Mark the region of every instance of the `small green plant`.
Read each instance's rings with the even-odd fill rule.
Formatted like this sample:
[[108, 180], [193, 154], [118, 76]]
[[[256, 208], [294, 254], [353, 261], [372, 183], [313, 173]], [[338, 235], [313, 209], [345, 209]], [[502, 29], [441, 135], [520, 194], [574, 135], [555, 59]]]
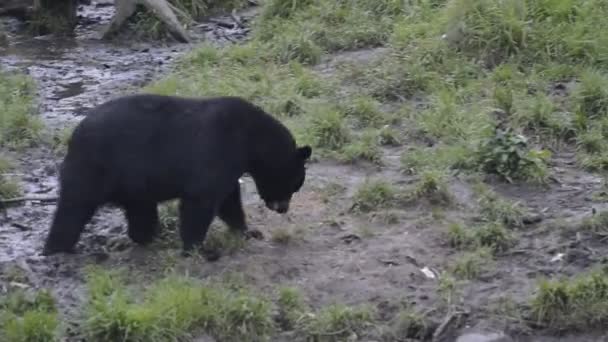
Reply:
[[21, 194], [21, 188], [19, 184], [15, 181], [4, 176], [0, 175], [0, 199], [6, 199], [16, 197]]
[[452, 267], [452, 271], [454, 275], [462, 279], [469, 280], [473, 280], [479, 278], [484, 272], [488, 271], [491, 265], [492, 259], [491, 251], [487, 248], [480, 248], [471, 252], [466, 252], [462, 255], [460, 257]]
[[576, 110], [584, 116], [585, 121], [598, 119], [606, 116], [608, 112], [608, 78], [607, 76], [595, 71], [587, 71], [582, 74], [580, 84], [573, 95], [577, 107]]
[[514, 238], [509, 231], [505, 228], [503, 224], [499, 222], [491, 222], [477, 227], [476, 227], [474, 232], [475, 238], [479, 246], [489, 248], [495, 253], [503, 252], [511, 248], [514, 242]]
[[583, 219], [580, 225], [580, 229], [590, 232], [594, 234], [602, 234], [600, 235], [608, 234], [608, 211], [600, 211], [600, 212], [587, 218]]
[[449, 146], [441, 145], [427, 148], [415, 147], [403, 153], [400, 158], [401, 164], [401, 168], [412, 173], [417, 173], [429, 169], [448, 169], [457, 168], [463, 170], [469, 169], [469, 165], [467, 165], [467, 161], [471, 156], [470, 149], [463, 145], [458, 144]]
[[279, 310], [278, 316], [280, 325], [283, 330], [291, 330], [296, 328], [298, 323], [306, 314], [308, 309], [305, 303], [302, 295], [296, 288], [290, 287], [281, 287], [279, 290], [279, 297], [277, 303]]
[[391, 338], [401, 341], [402, 340], [412, 339], [423, 340], [429, 337], [432, 332], [432, 328], [425, 318], [420, 314], [411, 310], [406, 309], [399, 312], [391, 324]]
[[467, 249], [476, 246], [475, 236], [471, 230], [467, 229], [460, 224], [454, 223], [449, 225], [447, 233], [448, 241], [449, 245], [454, 248], [461, 249]]
[[436, 170], [427, 170], [422, 173], [420, 180], [416, 184], [412, 194], [414, 198], [426, 198], [433, 204], [447, 205], [453, 202], [453, 198], [449, 190], [445, 175], [443, 172]]
[[330, 150], [338, 150], [351, 140], [351, 134], [348, 128], [345, 126], [342, 114], [337, 110], [333, 108], [325, 106], [322, 106], [312, 113], [311, 116], [308, 130], [314, 145], [317, 147]]
[[30, 146], [35, 143], [39, 142], [41, 138], [42, 123], [38, 117], [33, 115], [34, 111], [33, 101], [35, 94], [35, 90], [33, 82], [30, 78], [22, 75], [9, 73], [0, 70], [0, 146], [17, 148]]
[[497, 129], [495, 135], [482, 141], [477, 152], [477, 159], [481, 169], [485, 172], [499, 175], [511, 183], [515, 179], [531, 180], [540, 182], [544, 182], [548, 176], [548, 172], [546, 164], [550, 154], [547, 150], [531, 150], [528, 146], [528, 141], [524, 136], [516, 134], [509, 128], [505, 130]]
[[62, 129], [57, 132], [53, 137], [53, 147], [54, 151], [62, 154], [67, 151], [67, 147], [71, 138], [75, 126], [70, 126]]
[[396, 193], [392, 186], [386, 182], [381, 180], [372, 180], [366, 179], [362, 185], [357, 190], [354, 196], [353, 203], [353, 209], [362, 212], [367, 212], [376, 210], [387, 207], [395, 201], [396, 197]]
[[291, 231], [287, 228], [283, 227], [279, 227], [272, 230], [271, 235], [271, 240], [276, 243], [283, 244], [287, 244], [291, 241], [293, 240], [293, 235]]
[[54, 299], [48, 291], [39, 291], [32, 297], [19, 290], [4, 297], [0, 302], [0, 338], [4, 341], [28, 342], [31, 341], [58, 341], [61, 327], [56, 308]]
[[[254, 296], [243, 289], [231, 289], [224, 286], [203, 285], [190, 278], [171, 276], [154, 282], [142, 292], [127, 287], [121, 274], [95, 269], [87, 274], [87, 283], [89, 294], [84, 320], [81, 325], [83, 337], [91, 341], [112, 341], [117, 340], [140, 341], [171, 341], [185, 339], [196, 329], [203, 329], [219, 340], [232, 341], [247, 339], [265, 339], [273, 332], [273, 324], [270, 311], [271, 305], [266, 299]], [[143, 293], [134, 297], [133, 293]]]
[[385, 117], [380, 108], [379, 102], [368, 96], [361, 96], [353, 98], [346, 106], [346, 115], [355, 118], [359, 127], [378, 127], [385, 123]]
[[553, 280], [542, 280], [539, 284], [538, 290], [531, 300], [531, 306], [534, 319], [555, 329], [571, 329], [584, 330], [605, 325], [608, 320], [608, 276], [604, 270], [598, 270], [577, 277], [573, 279]]
[[362, 136], [344, 146], [339, 154], [338, 159], [347, 162], [353, 163], [360, 160], [368, 161], [375, 164], [380, 165], [382, 162], [382, 152], [378, 144], [378, 135], [376, 131], [366, 131]]
[[309, 340], [336, 341], [342, 341], [354, 333], [359, 334], [367, 330], [373, 321], [373, 311], [369, 308], [364, 306], [360, 307], [349, 307], [339, 304], [335, 304], [322, 309], [321, 311], [311, 317], [308, 321], [304, 323], [300, 330]]
[[523, 218], [526, 212], [519, 202], [514, 202], [503, 198], [498, 194], [481, 183], [476, 185], [474, 189], [479, 195], [478, 200], [480, 215], [486, 221], [491, 222], [498, 221], [510, 227], [521, 227], [523, 224]]

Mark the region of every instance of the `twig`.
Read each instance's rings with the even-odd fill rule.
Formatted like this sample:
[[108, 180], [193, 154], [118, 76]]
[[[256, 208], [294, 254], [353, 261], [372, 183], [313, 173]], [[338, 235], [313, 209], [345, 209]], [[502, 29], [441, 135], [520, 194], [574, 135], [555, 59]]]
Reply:
[[58, 197], [54, 196], [50, 197], [41, 197], [29, 196], [26, 196], [22, 197], [12, 198], [0, 200], [0, 208], [1, 208], [8, 204], [18, 204], [23, 202], [32, 201], [39, 201], [43, 203], [52, 203], [57, 202], [58, 198]]
[[436, 342], [440, 341], [442, 336], [453, 322], [454, 321], [459, 318], [463, 315], [465, 314], [465, 312], [459, 311], [450, 311], [446, 316], [442, 322], [438, 327], [433, 334], [432, 341]]

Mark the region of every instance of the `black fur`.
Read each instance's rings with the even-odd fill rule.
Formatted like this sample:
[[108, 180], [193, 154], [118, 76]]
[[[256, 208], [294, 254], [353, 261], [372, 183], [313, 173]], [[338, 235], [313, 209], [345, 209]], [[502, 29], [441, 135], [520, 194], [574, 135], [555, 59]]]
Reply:
[[258, 107], [238, 97], [221, 97], [201, 99], [142, 94], [113, 99], [94, 108], [74, 130], [60, 172], [60, 198], [42, 254], [48, 255], [60, 252], [72, 252], [86, 223], [91, 219], [99, 206], [109, 203], [124, 208], [128, 224], [128, 235], [134, 242], [145, 244], [153, 240], [158, 233], [157, 203], [179, 198], [180, 232], [184, 253], [203, 243], [211, 220], [217, 215], [232, 229], [244, 233], [248, 230], [242, 206], [238, 178], [248, 172], [254, 180], [260, 196], [269, 208], [282, 213], [287, 211], [292, 195], [300, 189], [305, 179], [305, 163], [313, 152], [309, 146], [298, 147], [290, 132], [277, 120]]

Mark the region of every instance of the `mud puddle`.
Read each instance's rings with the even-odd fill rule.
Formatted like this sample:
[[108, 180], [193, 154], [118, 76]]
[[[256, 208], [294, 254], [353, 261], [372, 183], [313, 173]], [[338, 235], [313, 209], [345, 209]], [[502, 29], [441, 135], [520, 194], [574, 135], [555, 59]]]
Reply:
[[[34, 79], [38, 93], [36, 103], [46, 129], [52, 133], [77, 123], [89, 109], [113, 97], [135, 92], [152, 80], [169, 71], [178, 57], [191, 50], [195, 44], [205, 41], [217, 44], [226, 44], [246, 38], [249, 29], [235, 24], [232, 28], [219, 25], [213, 22], [202, 22], [189, 29], [193, 44], [181, 44], [164, 41], [143, 42], [117, 39], [111, 42], [100, 40], [101, 32], [110, 21], [114, 12], [114, 7], [110, 5], [100, 5], [94, 1], [89, 4], [78, 5], [79, 24], [75, 31], [74, 37], [62, 38], [48, 36], [30, 37], [23, 33], [17, 20], [2, 18], [1, 22], [9, 36], [9, 45], [0, 49], [0, 64], [4, 70], [18, 70], [29, 75]], [[0, 220], [0, 266], [23, 260], [32, 267], [41, 266], [39, 253], [41, 244], [51, 218], [54, 206], [29, 201], [22, 206], [13, 207], [8, 210], [8, 216]], [[44, 146], [24, 153], [8, 155], [17, 163], [18, 175], [26, 196], [55, 196], [57, 188], [56, 169], [59, 158], [48, 148]], [[96, 216], [97, 222], [102, 221], [110, 228], [120, 227], [122, 216], [108, 209]], [[243, 24], [255, 13], [255, 6], [237, 13]], [[225, 23], [235, 23], [230, 16], [213, 18]], [[38, 272], [33, 272], [32, 277], [39, 278]], [[104, 234], [101, 228], [95, 234]]]

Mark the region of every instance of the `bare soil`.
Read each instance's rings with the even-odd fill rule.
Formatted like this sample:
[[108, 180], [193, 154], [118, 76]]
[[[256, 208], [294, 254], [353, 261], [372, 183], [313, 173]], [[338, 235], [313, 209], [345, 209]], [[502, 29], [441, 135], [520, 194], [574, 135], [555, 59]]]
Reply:
[[[454, 178], [450, 183], [451, 192], [457, 197], [455, 203], [439, 213], [425, 202], [383, 210], [374, 214], [354, 214], [350, 210], [356, 188], [368, 178], [381, 178], [401, 187], [410, 186], [417, 178], [399, 171], [399, 155], [408, 148], [407, 138], [404, 147], [385, 149], [382, 167], [342, 164], [324, 159], [309, 165], [309, 176], [301, 192], [295, 196], [290, 213], [285, 217], [268, 211], [258, 198], [252, 182], [245, 177], [244, 197], [250, 225], [266, 234], [264, 240], [248, 240], [244, 247], [213, 262], [177, 257], [179, 250], [166, 247], [159, 252], [159, 246], [139, 247], [129, 242], [125, 232], [126, 223], [121, 212], [110, 207], [100, 210], [81, 238], [77, 255], [39, 256], [55, 205], [30, 202], [9, 209], [7, 218], [0, 218], [0, 289], [4, 288], [2, 274], [15, 265], [28, 273], [29, 286], [51, 288], [67, 318], [76, 314], [84, 296], [82, 270], [88, 264], [121, 265], [150, 278], [170, 266], [200, 277], [239, 273], [253, 286], [261, 291], [273, 291], [276, 285], [293, 285], [301, 288], [315, 309], [336, 302], [355, 305], [365, 303], [378, 307], [384, 323], [388, 323], [403, 304], [416, 307], [438, 325], [447, 314], [439, 289], [439, 276], [453, 263], [457, 252], [447, 245], [445, 234], [449, 222], [468, 222], [477, 205], [470, 186], [464, 179]], [[607, 205], [592, 201], [592, 193], [602, 190], [602, 178], [578, 169], [573, 151], [555, 151], [551, 166], [556, 180], [547, 187], [511, 184], [488, 180], [493, 189], [510, 199], [518, 201], [541, 221], [517, 229], [518, 245], [498, 257], [494, 268], [478, 280], [459, 285], [455, 302], [467, 312], [466, 320], [447, 332], [444, 341], [453, 341], [464, 331], [504, 331], [517, 341], [600, 341], [608, 338], [581, 334], [562, 339], [548, 337], [529, 329], [528, 325], [494, 309], [501, 298], [508, 298], [517, 303], [526, 303], [534, 292], [538, 278], [557, 275], [576, 275], [607, 259], [608, 244], [584, 235], [564, 234], [561, 226], [576, 223], [596, 209], [604, 209]], [[175, 59], [192, 48], [184, 44], [103, 42], [98, 39], [99, 26], [107, 24], [113, 11], [111, 6], [96, 7], [94, 3], [80, 7], [81, 22], [74, 39], [27, 38], [13, 31], [9, 48], [0, 48], [0, 60], [4, 68], [18, 68], [30, 74], [38, 84], [40, 112], [49, 129], [59, 129], [80, 119], [88, 109], [110, 98], [138, 91], [139, 87], [169, 71]], [[18, 164], [21, 182], [28, 195], [55, 196], [57, 191], [56, 168], [60, 156], [45, 146], [12, 155]], [[207, 39], [222, 42], [240, 39], [247, 33], [240, 29], [226, 29], [211, 22], [190, 30], [197, 40]], [[336, 56], [316, 68], [319, 73], [332, 73], [334, 58], [363, 63], [381, 50], [363, 50]], [[272, 241], [271, 236], [278, 229], [288, 229], [294, 238], [286, 244]], [[437, 271], [432, 278], [421, 271], [424, 267]], [[327, 196], [338, 184], [344, 190]], [[551, 261], [559, 253], [565, 253], [559, 261]], [[166, 258], [174, 256], [169, 266]], [[278, 336], [276, 340], [290, 339]]]

